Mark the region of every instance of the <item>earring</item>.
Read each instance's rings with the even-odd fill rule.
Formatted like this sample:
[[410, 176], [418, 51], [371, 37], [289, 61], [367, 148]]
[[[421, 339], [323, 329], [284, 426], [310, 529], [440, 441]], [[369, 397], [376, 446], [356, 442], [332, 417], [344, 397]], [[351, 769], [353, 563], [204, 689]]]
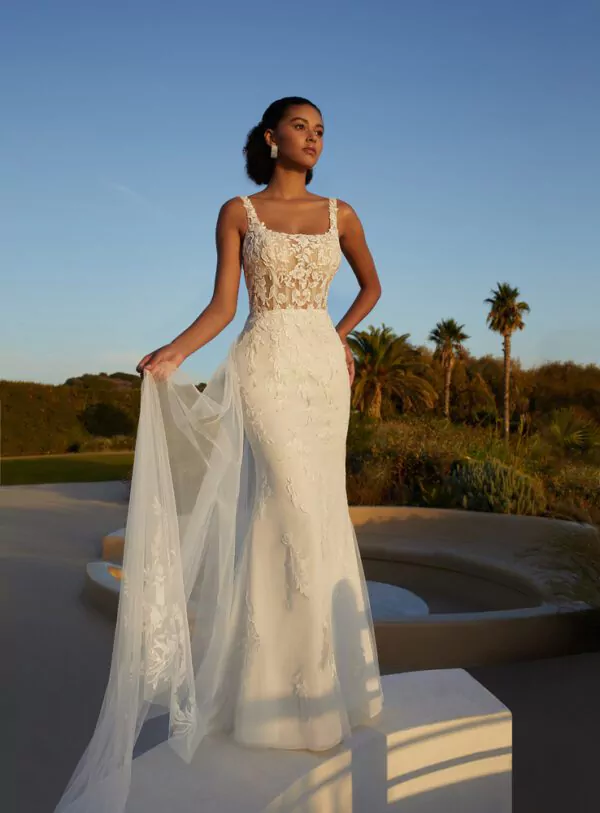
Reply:
[[278, 154], [278, 148], [276, 144], [272, 144], [271, 146], [271, 150], [270, 154], [273, 159], [277, 158]]

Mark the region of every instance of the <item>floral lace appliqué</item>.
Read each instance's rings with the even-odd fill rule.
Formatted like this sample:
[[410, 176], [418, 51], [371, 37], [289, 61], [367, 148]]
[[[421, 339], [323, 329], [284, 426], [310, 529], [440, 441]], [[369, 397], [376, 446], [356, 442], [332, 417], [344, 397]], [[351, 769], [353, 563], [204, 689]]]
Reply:
[[241, 196], [248, 218], [248, 225], [244, 240], [242, 253], [245, 279], [249, 297], [250, 311], [257, 312], [282, 308], [326, 308], [329, 286], [339, 267], [342, 257], [337, 226], [337, 199], [329, 198], [329, 230], [322, 234], [289, 234], [268, 229], [259, 219], [249, 197]]
[[281, 540], [285, 548], [286, 600], [286, 608], [290, 609], [292, 605], [292, 596], [296, 591], [306, 597], [309, 597], [308, 579], [306, 558], [294, 543], [290, 532], [283, 532]]
[[308, 721], [309, 717], [308, 701], [310, 696], [308, 684], [301, 669], [298, 669], [292, 677], [292, 689], [294, 696], [298, 702], [299, 712], [300, 716], [303, 720]]
[[147, 694], [152, 696], [170, 686], [171, 694], [169, 736], [184, 736], [192, 732], [197, 724], [197, 707], [193, 681], [188, 680], [192, 673], [189, 629], [185, 606], [174, 582], [175, 559], [176, 551], [165, 539], [165, 529], [166, 513], [159, 499], [156, 495], [151, 505], [155, 523], [143, 570], [144, 583], [142, 607], [142, 626], [143, 648], [142, 674]]

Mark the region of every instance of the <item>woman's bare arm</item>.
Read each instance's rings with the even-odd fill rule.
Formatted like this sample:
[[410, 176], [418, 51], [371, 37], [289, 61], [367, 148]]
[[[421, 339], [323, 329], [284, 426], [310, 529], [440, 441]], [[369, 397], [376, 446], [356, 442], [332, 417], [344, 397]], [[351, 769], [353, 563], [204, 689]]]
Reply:
[[373, 258], [367, 244], [363, 228], [361, 222], [353, 208], [346, 202], [338, 199], [338, 229], [340, 240], [340, 246], [344, 255], [358, 280], [361, 290], [348, 311], [336, 326], [336, 330], [343, 340], [365, 317], [372, 309], [382, 294], [382, 289]]
[[186, 358], [205, 345], [225, 328], [233, 319], [236, 313], [241, 273], [241, 265], [242, 225], [246, 216], [240, 198], [232, 198], [224, 203], [219, 212], [216, 228], [217, 265], [213, 295], [208, 305], [192, 324], [171, 342], [171, 346]]

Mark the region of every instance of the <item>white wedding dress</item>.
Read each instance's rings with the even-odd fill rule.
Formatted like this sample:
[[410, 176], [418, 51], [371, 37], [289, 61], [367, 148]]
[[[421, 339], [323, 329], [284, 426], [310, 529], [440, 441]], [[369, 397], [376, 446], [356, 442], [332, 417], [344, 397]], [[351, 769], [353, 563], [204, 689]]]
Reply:
[[202, 393], [181, 369], [144, 373], [130, 500], [127, 517], [121, 591], [110, 677], [96, 729], [54, 813], [122, 813], [126, 808], [134, 746], [147, 715], [163, 705], [169, 718], [168, 743], [188, 764], [206, 733], [227, 732], [240, 744], [273, 748], [327, 750], [345, 738], [354, 726], [370, 722], [381, 713], [383, 697], [367, 587], [346, 497], [345, 449], [350, 409], [350, 389], [344, 349], [327, 310], [328, 289], [341, 261], [335, 198], [329, 200], [329, 229], [323, 234], [287, 234], [269, 229], [258, 218], [250, 198], [242, 197], [249, 221], [243, 245], [243, 268], [251, 309], [245, 325]]

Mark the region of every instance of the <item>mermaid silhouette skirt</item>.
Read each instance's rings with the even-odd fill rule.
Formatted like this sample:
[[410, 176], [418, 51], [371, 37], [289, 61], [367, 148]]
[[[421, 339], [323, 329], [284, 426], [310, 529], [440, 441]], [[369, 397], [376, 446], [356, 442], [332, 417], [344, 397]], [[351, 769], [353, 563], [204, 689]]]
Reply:
[[240, 569], [235, 594], [230, 652], [239, 654], [237, 663], [227, 672], [229, 694], [221, 704], [221, 715], [216, 726], [232, 731], [236, 740], [244, 744], [284, 748], [323, 750], [336, 745], [356, 724], [365, 723], [380, 712], [382, 701], [379, 672], [366, 584], [354, 531], [349, 514], [346, 490], [345, 453], [350, 404], [350, 389], [344, 349], [326, 310], [283, 309], [271, 311], [249, 321], [236, 345], [234, 355], [239, 382], [254, 490], [253, 509], [242, 549]]

